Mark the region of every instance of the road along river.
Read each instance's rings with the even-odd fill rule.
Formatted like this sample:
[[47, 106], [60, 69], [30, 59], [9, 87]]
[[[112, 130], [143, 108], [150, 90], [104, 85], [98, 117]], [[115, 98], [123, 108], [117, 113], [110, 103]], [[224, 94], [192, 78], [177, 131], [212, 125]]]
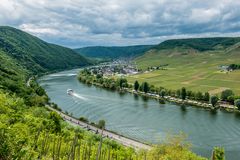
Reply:
[[[234, 160], [238, 160], [240, 157], [240, 115], [233, 113], [228, 113], [224, 111], [218, 111], [215, 113], [199, 108], [189, 107], [191, 106], [182, 107], [171, 103], [161, 104], [155, 100], [151, 99], [147, 99], [127, 93], [124, 94], [107, 90], [93, 86], [88, 86], [79, 82], [76, 77], [79, 69], [75, 69], [44, 76], [38, 79], [40, 85], [44, 87], [52, 101], [56, 103], [61, 107], [63, 111], [67, 111], [77, 117], [86, 117], [91, 121], [96, 122], [101, 119], [106, 120], [106, 128], [128, 137], [149, 143], [159, 143], [164, 140], [165, 136], [168, 134], [178, 134], [179, 132], [183, 132], [188, 135], [188, 141], [192, 143], [193, 151], [200, 155], [210, 157], [212, 148], [215, 146], [223, 146], [225, 149], [227, 159]], [[74, 95], [70, 96], [66, 93], [67, 89], [74, 89]]]

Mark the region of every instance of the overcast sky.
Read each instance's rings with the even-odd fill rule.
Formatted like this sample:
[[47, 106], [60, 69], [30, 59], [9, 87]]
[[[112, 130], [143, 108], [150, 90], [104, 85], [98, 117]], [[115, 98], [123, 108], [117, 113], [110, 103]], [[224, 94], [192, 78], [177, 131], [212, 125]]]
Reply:
[[41, 38], [46, 41], [74, 48], [77, 47], [99, 45], [125, 45], [148, 44], [156, 44], [167, 39], [177, 38], [198, 37], [229, 36], [240, 36], [240, 0], [0, 0], [0, 25], [9, 25], [23, 30]]

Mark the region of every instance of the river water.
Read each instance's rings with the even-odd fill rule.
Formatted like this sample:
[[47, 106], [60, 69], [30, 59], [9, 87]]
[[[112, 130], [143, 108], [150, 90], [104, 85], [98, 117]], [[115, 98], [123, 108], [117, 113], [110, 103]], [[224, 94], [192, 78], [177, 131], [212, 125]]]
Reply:
[[[43, 76], [38, 80], [40, 85], [44, 87], [52, 101], [59, 105], [62, 110], [71, 113], [76, 117], [86, 117], [91, 121], [96, 122], [101, 119], [106, 120], [106, 128], [126, 136], [146, 142], [155, 143], [160, 143], [166, 135], [184, 132], [188, 137], [187, 141], [191, 142], [193, 151], [200, 155], [210, 157], [212, 148], [215, 146], [223, 146], [225, 149], [227, 159], [234, 160], [240, 159], [240, 115], [233, 113], [228, 113], [224, 111], [218, 111], [215, 113], [199, 108], [189, 107], [191, 106], [183, 107], [171, 103], [163, 104], [159, 104], [155, 99], [147, 99], [127, 93], [123, 94], [116, 92], [110, 91], [93, 86], [89, 86], [81, 83], [77, 80], [76, 75], [80, 69], [76, 69]], [[70, 96], [66, 93], [67, 89], [73, 89], [75, 93], [75, 96]]]

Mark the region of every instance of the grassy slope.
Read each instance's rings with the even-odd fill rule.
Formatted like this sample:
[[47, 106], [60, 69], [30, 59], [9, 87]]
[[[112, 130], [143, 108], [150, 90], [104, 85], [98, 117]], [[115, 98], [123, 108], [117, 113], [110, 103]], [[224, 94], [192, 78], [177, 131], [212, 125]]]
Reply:
[[66, 69], [78, 66], [82, 66], [89, 63], [85, 58], [77, 54], [72, 50], [67, 48], [45, 42], [40, 39], [20, 30], [11, 27], [7, 27], [3, 26], [5, 27], [0, 27], [0, 48], [3, 52], [7, 54], [14, 59], [15, 59], [23, 66], [24, 66], [35, 74], [41, 72], [51, 71], [53, 70]]
[[[161, 64], [169, 64], [166, 70], [160, 70], [133, 76], [127, 78], [132, 82], [136, 79], [140, 81], [147, 81], [154, 85], [176, 90], [182, 87], [195, 91], [202, 91], [200, 92], [209, 91], [213, 94], [217, 94], [226, 88], [230, 88], [240, 95], [240, 71], [235, 71], [227, 74], [219, 71], [218, 66], [228, 64], [235, 63], [239, 64], [240, 60], [240, 55], [239, 38], [228, 38], [226, 39], [222, 38], [218, 39], [198, 39], [180, 40], [179, 44], [177, 39], [170, 43], [161, 44], [153, 50], [149, 51], [141, 57], [136, 58], [136, 62], [140, 68], [145, 69], [150, 66], [157, 66]], [[183, 43], [182, 41], [187, 41], [187, 43]], [[213, 45], [209, 45], [208, 42], [212, 44]], [[218, 43], [214, 43], [215, 40]], [[191, 45], [188, 44], [191, 42]]]
[[145, 52], [153, 47], [152, 45], [138, 45], [140, 46], [135, 46], [117, 47], [105, 47], [101, 46], [87, 47], [76, 49], [74, 50], [78, 53], [91, 58], [99, 58], [110, 59], [123, 58], [127, 57], [128, 58], [136, 57], [144, 54], [144, 52]]

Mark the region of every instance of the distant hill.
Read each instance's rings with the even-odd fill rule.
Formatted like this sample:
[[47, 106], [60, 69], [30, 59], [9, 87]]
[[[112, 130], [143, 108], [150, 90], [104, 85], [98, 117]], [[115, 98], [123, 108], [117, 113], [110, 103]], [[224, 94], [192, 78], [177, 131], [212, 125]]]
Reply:
[[145, 54], [143, 53], [151, 49], [155, 45], [139, 45], [137, 46], [133, 46], [115, 47], [107, 47], [101, 46], [87, 47], [75, 49], [75, 51], [84, 56], [92, 58], [112, 59], [121, 58], [130, 58], [139, 56]]
[[204, 51], [219, 50], [225, 49], [231, 46], [236, 44], [236, 43], [240, 42], [240, 38], [238, 37], [234, 38], [230, 37], [217, 37], [215, 38], [197, 38], [183, 39], [179, 39], [167, 40], [154, 47], [154, 48], [158, 50], [167, 49], [181, 48], [184, 49], [192, 49], [196, 50], [200, 52]]
[[[171, 65], [175, 65], [176, 63], [181, 64], [182, 61], [188, 59], [190, 63], [194, 59], [201, 59], [200, 55], [205, 57], [209, 59], [209, 61], [214, 60], [218, 60], [220, 66], [224, 61], [228, 64], [235, 61], [235, 59], [238, 59], [240, 55], [240, 37], [217, 37], [213, 38], [199, 38], [179, 39], [167, 40], [155, 46], [150, 50], [149, 50], [142, 55], [134, 59], [139, 63], [139, 67], [145, 69], [150, 66], [155, 66], [163, 63], [167, 63], [168, 60], [172, 60]], [[208, 56], [210, 55], [222, 55], [217, 59], [213, 56]], [[228, 62], [224, 60], [229, 59]], [[178, 61], [175, 60], [178, 59]]]
[[76, 53], [71, 49], [48, 43], [38, 38], [20, 30], [10, 27], [2, 26], [0, 29], [0, 54], [6, 54], [10, 58], [11, 58], [24, 68], [25, 68], [35, 74], [50, 71], [56, 70], [67, 69], [79, 66], [83, 66], [89, 64], [88, 60], [82, 56]]

